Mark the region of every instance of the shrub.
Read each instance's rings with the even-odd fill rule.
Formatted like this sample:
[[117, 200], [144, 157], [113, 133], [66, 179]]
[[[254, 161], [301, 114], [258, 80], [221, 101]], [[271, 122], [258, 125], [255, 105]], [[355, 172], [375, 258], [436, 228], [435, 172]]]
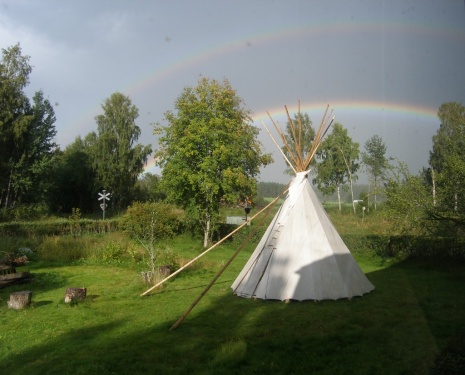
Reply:
[[386, 235], [370, 235], [366, 236], [354, 235], [343, 235], [342, 237], [345, 243], [352, 252], [356, 252], [363, 253], [367, 256], [379, 256], [383, 258], [392, 258], [403, 259], [412, 258], [435, 259], [452, 259], [460, 261], [465, 261], [465, 240], [455, 237], [442, 237], [438, 238], [434, 237], [407, 235], [390, 236]]
[[43, 204], [38, 204], [32, 205], [22, 204], [12, 208], [7, 208], [3, 207], [0, 211], [0, 222], [16, 221], [33, 220], [37, 220], [47, 216], [49, 212], [47, 206]]
[[127, 232], [132, 237], [138, 239], [148, 239], [152, 237], [158, 241], [162, 239], [171, 237], [181, 232], [185, 218], [184, 211], [170, 204], [159, 202], [148, 202], [144, 203], [136, 202], [127, 209], [126, 213], [120, 220], [120, 228]]
[[159, 246], [160, 241], [171, 237], [180, 232], [184, 219], [184, 212], [172, 205], [160, 202], [151, 202], [141, 203], [137, 202], [128, 208], [126, 213], [121, 219], [121, 228], [145, 248], [150, 258], [149, 263], [152, 275], [155, 275], [155, 264], [160, 252]]
[[108, 260], [114, 260], [119, 258], [123, 256], [126, 252], [126, 248], [127, 248], [126, 244], [119, 241], [112, 241], [105, 243], [98, 247], [89, 254], [90, 258], [100, 259], [105, 261]]
[[159, 266], [167, 266], [169, 267], [171, 272], [173, 272], [179, 269], [180, 267], [180, 262], [179, 257], [168, 248], [162, 251], [160, 251], [160, 253], [158, 257], [157, 262]]

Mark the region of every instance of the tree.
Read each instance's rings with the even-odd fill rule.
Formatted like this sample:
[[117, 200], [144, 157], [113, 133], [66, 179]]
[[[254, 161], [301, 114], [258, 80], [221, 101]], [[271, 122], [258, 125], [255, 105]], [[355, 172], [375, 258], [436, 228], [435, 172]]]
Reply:
[[455, 234], [457, 230], [462, 230], [465, 225], [465, 195], [463, 192], [463, 187], [465, 183], [465, 108], [462, 104], [455, 102], [449, 102], [441, 105], [438, 111], [438, 117], [441, 122], [440, 127], [437, 132], [433, 137], [433, 148], [430, 154], [431, 178], [433, 190], [434, 209], [430, 210], [429, 214], [429, 218], [434, 220], [438, 225], [442, 233], [450, 232]]
[[33, 104], [31, 109], [27, 111], [30, 115], [27, 124], [27, 129], [24, 133], [17, 152], [18, 158], [13, 168], [12, 179], [12, 184], [16, 199], [24, 203], [34, 204], [37, 203], [44, 203], [48, 192], [53, 187], [53, 176], [51, 172], [54, 165], [57, 148], [54, 138], [56, 134], [54, 109], [48, 100], [44, 98], [42, 91], [37, 91], [33, 98]]
[[463, 187], [465, 183], [465, 158], [463, 153], [455, 153], [451, 152], [444, 155], [441, 172], [437, 177], [437, 203], [434, 208], [430, 213], [431, 218], [439, 222], [443, 222], [446, 227], [452, 225], [449, 231], [463, 230], [465, 226], [465, 195], [463, 191]]
[[353, 181], [357, 179], [356, 173], [359, 167], [357, 161], [359, 157], [359, 144], [355, 142], [349, 137], [348, 132], [340, 123], [335, 123], [332, 132], [322, 143], [317, 153], [317, 157], [320, 161], [317, 167], [317, 176], [316, 180], [318, 188], [325, 194], [331, 194], [337, 190], [339, 207], [339, 211], [341, 211], [341, 198], [340, 189], [344, 187], [349, 181], [354, 211], [355, 214], [355, 208], [353, 192]]
[[454, 206], [456, 211], [458, 208], [458, 201], [460, 192], [463, 185], [461, 178], [460, 168], [453, 168], [459, 166], [461, 160], [465, 160], [465, 108], [462, 104], [455, 102], [449, 102], [441, 105], [438, 111], [438, 117], [441, 121], [441, 125], [437, 132], [433, 137], [433, 149], [430, 153], [430, 157], [429, 161], [431, 168], [431, 175], [433, 190], [433, 196], [436, 200], [436, 186], [437, 174], [443, 185], [437, 187], [442, 190], [443, 204], [448, 205], [444, 200], [449, 200]]
[[137, 179], [147, 161], [148, 157], [152, 152], [151, 145], [144, 146], [140, 144], [136, 144], [141, 132], [135, 121], [138, 116], [138, 109], [131, 101], [129, 97], [117, 92], [112, 95], [101, 104], [104, 113], [95, 117], [98, 127], [98, 134], [90, 135], [87, 139], [90, 143], [93, 162], [100, 188], [103, 188], [111, 192], [115, 203], [121, 207], [126, 207], [132, 200]]
[[386, 151], [386, 146], [381, 137], [377, 135], [375, 135], [365, 142], [365, 151], [362, 155], [362, 160], [368, 170], [370, 174], [373, 179], [374, 197], [375, 203], [374, 202], [375, 211], [377, 208], [377, 203], [378, 189], [379, 183], [382, 178], [385, 171], [389, 165], [388, 159], [385, 157]]
[[91, 212], [96, 202], [97, 190], [95, 186], [96, 176], [93, 169], [91, 155], [85, 141], [78, 137], [59, 154], [53, 171], [55, 178], [55, 185], [49, 198], [50, 205], [54, 210], [64, 212], [72, 212], [72, 208], [77, 208], [81, 212]]
[[159, 165], [163, 168], [162, 179], [168, 200], [185, 208], [191, 218], [200, 223], [203, 231], [203, 243], [206, 248], [211, 238], [212, 230], [217, 221], [221, 202], [234, 202], [243, 197], [255, 195], [257, 182], [255, 178], [259, 173], [260, 166], [269, 164], [272, 160], [271, 156], [262, 154], [260, 144], [257, 139], [258, 129], [251, 125], [250, 111], [244, 108], [242, 99], [238, 97], [227, 80], [220, 82], [202, 77], [196, 87], [186, 87], [175, 102], [176, 113], [169, 111], [164, 114], [169, 126], [163, 127], [158, 126], [155, 130], [161, 133], [159, 143], [161, 147], [155, 155]]
[[[302, 150], [302, 159], [305, 159], [313, 143], [315, 136], [315, 131], [312, 126], [312, 122], [308, 114], [304, 113], [294, 114], [293, 122], [300, 131], [301, 132], [294, 137], [292, 123], [288, 120], [286, 124], [286, 130], [284, 134], [284, 142], [289, 147], [283, 146], [282, 149], [287, 158], [290, 159], [289, 148], [295, 156], [301, 154], [296, 150]], [[286, 174], [294, 175], [294, 171], [289, 166], [285, 171]], [[298, 139], [301, 145], [297, 145], [294, 139]]]
[[138, 180], [136, 184], [137, 196], [137, 200], [143, 202], [150, 201], [154, 202], [159, 201], [166, 199], [166, 192], [161, 190], [161, 177], [150, 173], [144, 173]]
[[[438, 116], [441, 121], [441, 126], [433, 137], [433, 148], [429, 159], [430, 169], [423, 169], [421, 176], [414, 176], [409, 173], [406, 167], [401, 165], [395, 178], [390, 179], [386, 188], [386, 213], [395, 229], [406, 230], [431, 229], [436, 230], [441, 236], [452, 235], [462, 232], [465, 226], [465, 194], [461, 191], [465, 183], [465, 107], [458, 103], [443, 103], [438, 111]], [[431, 198], [431, 189], [433, 193]]]
[[394, 232], [404, 234], [413, 232], [418, 233], [427, 229], [428, 220], [427, 213], [432, 209], [432, 200], [427, 190], [428, 186], [422, 174], [415, 176], [410, 173], [406, 164], [399, 162], [398, 166], [390, 168], [392, 173], [387, 182], [385, 191], [386, 193], [386, 202], [383, 210], [383, 214], [388, 220], [389, 229]]
[[32, 68], [29, 62], [30, 56], [22, 56], [20, 45], [16, 45], [2, 50], [2, 59], [0, 63], [0, 150], [2, 150], [0, 154], [0, 206], [9, 207], [14, 199], [12, 197], [12, 189], [14, 169], [21, 153], [21, 142], [28, 129], [28, 125], [31, 120], [29, 101], [23, 91], [29, 82], [29, 78]]

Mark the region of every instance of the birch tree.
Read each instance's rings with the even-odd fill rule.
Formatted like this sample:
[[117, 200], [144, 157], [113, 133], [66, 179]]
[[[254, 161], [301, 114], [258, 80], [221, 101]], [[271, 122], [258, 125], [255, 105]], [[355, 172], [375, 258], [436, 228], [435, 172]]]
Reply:
[[362, 153], [362, 160], [366, 167], [369, 173], [373, 180], [374, 201], [374, 205], [375, 211], [377, 208], [377, 200], [379, 185], [380, 181], [389, 165], [389, 161], [386, 157], [386, 152], [387, 148], [381, 137], [377, 135], [375, 135], [365, 142], [365, 152]]
[[102, 105], [103, 114], [96, 116], [98, 132], [95, 136], [89, 135], [86, 139], [96, 139], [92, 146], [93, 162], [100, 188], [103, 188], [111, 192], [114, 199], [120, 207], [125, 207], [131, 203], [137, 178], [141, 174], [149, 156], [152, 152], [151, 145], [144, 145], [136, 143], [140, 136], [141, 130], [135, 122], [139, 114], [137, 107], [133, 105], [129, 97], [117, 92], [106, 99]]
[[462, 176], [462, 163], [465, 159], [465, 108], [462, 104], [455, 102], [449, 102], [441, 105], [438, 111], [438, 117], [442, 123], [437, 132], [433, 137], [433, 148], [431, 152], [429, 161], [432, 171], [433, 199], [435, 199], [436, 191], [436, 182], [438, 182], [438, 189], [442, 198], [442, 205], [453, 207], [454, 212], [458, 210], [459, 201], [464, 182]]
[[257, 178], [261, 166], [269, 164], [272, 160], [270, 155], [262, 154], [261, 145], [257, 138], [259, 130], [251, 124], [251, 112], [245, 108], [242, 100], [226, 79], [222, 82], [201, 77], [196, 87], [186, 87], [175, 102], [175, 111], [166, 111], [165, 116], [168, 125], [164, 127], [158, 125], [155, 130], [161, 134], [159, 141], [161, 147], [156, 153], [158, 164], [163, 168], [162, 179], [168, 200], [185, 208], [191, 219], [200, 224], [203, 232], [203, 246], [208, 247], [214, 227], [217, 221], [221, 202], [234, 202], [246, 196], [256, 195]]
[[353, 207], [353, 183], [357, 178], [356, 172], [359, 168], [358, 160], [359, 156], [359, 143], [353, 142], [349, 135], [347, 130], [339, 123], [335, 123], [332, 132], [323, 142], [317, 154], [318, 162], [317, 171], [318, 171], [316, 180], [318, 188], [325, 194], [331, 194], [337, 190], [339, 210], [342, 211], [341, 191], [348, 183], [351, 191]]

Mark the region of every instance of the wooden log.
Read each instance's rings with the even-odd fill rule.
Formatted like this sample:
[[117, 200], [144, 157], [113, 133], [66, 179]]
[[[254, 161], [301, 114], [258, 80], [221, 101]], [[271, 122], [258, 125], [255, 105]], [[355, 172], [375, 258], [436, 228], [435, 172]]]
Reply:
[[22, 309], [30, 305], [32, 297], [32, 292], [30, 291], [17, 291], [19, 292], [15, 292], [10, 295], [10, 299], [7, 303], [9, 308], [18, 309]]
[[68, 303], [74, 301], [81, 301], [85, 299], [86, 297], [86, 288], [81, 288], [69, 287], [71, 288], [66, 288], [65, 295], [65, 303]]
[[29, 272], [19, 272], [17, 273], [11, 273], [3, 275], [0, 274], [0, 288], [2, 288], [11, 285], [20, 283], [24, 283], [29, 281], [33, 278]]

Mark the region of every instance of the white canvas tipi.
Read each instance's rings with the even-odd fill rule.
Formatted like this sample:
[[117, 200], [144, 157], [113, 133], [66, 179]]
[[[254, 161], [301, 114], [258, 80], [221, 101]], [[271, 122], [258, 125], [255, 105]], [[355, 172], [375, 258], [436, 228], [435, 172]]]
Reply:
[[[308, 179], [308, 171], [296, 171], [296, 176], [290, 184], [288, 195], [250, 258], [232, 286], [234, 293], [241, 297], [282, 300], [318, 300], [348, 298], [360, 296], [371, 291], [375, 288], [364, 274], [337, 232], [318, 199]], [[320, 130], [315, 141], [318, 143], [323, 134]], [[309, 166], [306, 161], [301, 166]]]

